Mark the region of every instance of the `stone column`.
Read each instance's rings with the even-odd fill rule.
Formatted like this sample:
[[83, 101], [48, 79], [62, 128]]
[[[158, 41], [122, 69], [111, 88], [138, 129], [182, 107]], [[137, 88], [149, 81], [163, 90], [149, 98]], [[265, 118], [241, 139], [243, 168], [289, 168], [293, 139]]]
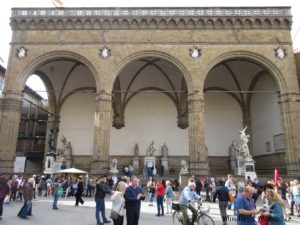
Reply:
[[189, 95], [188, 101], [189, 107], [189, 165], [189, 169], [190, 169], [189, 173], [192, 175], [209, 175], [209, 171], [207, 155], [207, 151], [205, 146], [204, 123], [204, 95], [197, 92]]
[[280, 100], [282, 116], [283, 120], [283, 124], [285, 135], [285, 144], [286, 158], [287, 172], [287, 176], [291, 178], [295, 178], [299, 177], [300, 171], [300, 131], [300, 93], [285, 93], [279, 96]]
[[20, 120], [21, 107], [21, 103], [22, 93], [5, 92], [0, 100], [0, 159], [0, 174], [13, 174], [14, 163], [16, 154], [16, 149], [18, 137], [19, 124]]
[[96, 97], [96, 107], [94, 123], [95, 123], [94, 140], [94, 150], [92, 158], [91, 171], [92, 174], [106, 174], [109, 169], [108, 162], [109, 164], [109, 153], [110, 135], [110, 131], [112, 124], [111, 116], [112, 112], [112, 99], [111, 94], [103, 90]]

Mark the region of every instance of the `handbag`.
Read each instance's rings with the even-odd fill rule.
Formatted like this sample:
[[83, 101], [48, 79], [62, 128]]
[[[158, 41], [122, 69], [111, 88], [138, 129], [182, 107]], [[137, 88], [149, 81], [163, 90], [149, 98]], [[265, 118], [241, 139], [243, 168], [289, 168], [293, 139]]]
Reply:
[[119, 213], [115, 211], [111, 210], [110, 218], [114, 220], [117, 220], [119, 216]]
[[228, 197], [230, 202], [234, 202], [234, 195], [230, 192], [228, 192]]

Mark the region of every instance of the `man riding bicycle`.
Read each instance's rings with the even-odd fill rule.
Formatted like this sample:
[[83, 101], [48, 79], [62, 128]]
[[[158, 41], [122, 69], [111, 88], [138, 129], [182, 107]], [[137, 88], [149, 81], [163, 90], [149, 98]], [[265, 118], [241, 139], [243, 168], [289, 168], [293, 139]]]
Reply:
[[195, 188], [196, 186], [194, 182], [189, 182], [188, 186], [185, 187], [182, 192], [179, 199], [180, 203], [180, 209], [183, 215], [183, 222], [182, 220], [183, 225], [189, 225], [189, 218], [188, 214], [187, 209], [190, 209], [191, 210], [193, 215], [192, 218], [192, 223], [194, 223], [196, 221], [197, 217], [197, 209], [195, 209], [191, 203], [192, 203], [197, 200], [201, 200], [201, 195], [200, 197], [197, 193], [196, 195]]

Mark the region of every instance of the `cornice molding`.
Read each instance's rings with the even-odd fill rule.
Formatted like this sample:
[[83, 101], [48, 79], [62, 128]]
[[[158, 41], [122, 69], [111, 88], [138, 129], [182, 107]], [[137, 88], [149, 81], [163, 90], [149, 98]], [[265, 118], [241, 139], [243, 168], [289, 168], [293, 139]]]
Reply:
[[213, 8], [208, 8], [13, 8], [12, 10], [11, 23], [10, 23], [12, 30], [140, 30], [152, 30], [175, 29], [191, 30], [192, 29], [286, 29], [291, 30], [292, 20], [290, 7], [255, 7], [233, 8], [235, 7]]

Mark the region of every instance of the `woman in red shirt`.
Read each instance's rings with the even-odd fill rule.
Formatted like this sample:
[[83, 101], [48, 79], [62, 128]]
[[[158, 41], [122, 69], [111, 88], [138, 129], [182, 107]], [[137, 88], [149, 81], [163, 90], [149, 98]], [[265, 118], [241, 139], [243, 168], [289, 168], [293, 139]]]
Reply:
[[164, 208], [163, 203], [165, 191], [165, 180], [162, 180], [161, 182], [157, 184], [156, 188], [157, 200], [157, 206], [158, 214], [157, 212], [156, 216], [164, 216]]

